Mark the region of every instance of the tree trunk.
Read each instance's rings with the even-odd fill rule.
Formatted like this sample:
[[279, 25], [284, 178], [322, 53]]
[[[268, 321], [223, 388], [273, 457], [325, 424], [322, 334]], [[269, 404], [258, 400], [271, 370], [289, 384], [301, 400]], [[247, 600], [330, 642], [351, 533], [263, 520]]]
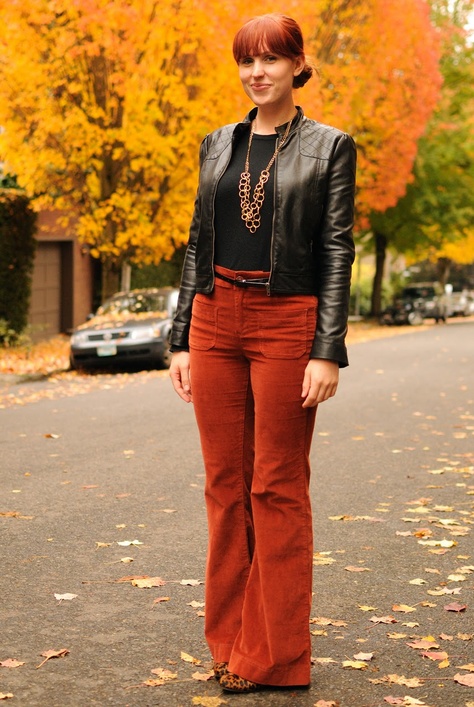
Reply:
[[436, 267], [438, 280], [444, 288], [449, 278], [451, 266], [452, 262], [450, 258], [442, 257], [438, 259]]
[[101, 302], [103, 302], [114, 294], [119, 290], [120, 280], [120, 273], [114, 263], [109, 260], [104, 260], [102, 263]]
[[381, 233], [375, 232], [374, 236], [375, 244], [375, 273], [373, 281], [371, 304], [371, 316], [378, 317], [382, 310], [382, 289], [386, 257], [387, 237]]

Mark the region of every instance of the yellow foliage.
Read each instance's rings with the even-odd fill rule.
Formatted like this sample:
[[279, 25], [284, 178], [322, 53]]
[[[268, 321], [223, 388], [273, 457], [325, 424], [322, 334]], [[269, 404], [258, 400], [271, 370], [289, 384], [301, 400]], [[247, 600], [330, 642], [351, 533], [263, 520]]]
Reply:
[[153, 262], [171, 256], [176, 246], [186, 241], [196, 187], [198, 146], [205, 134], [220, 125], [240, 119], [251, 106], [241, 90], [231, 51], [233, 34], [247, 18], [266, 12], [282, 12], [294, 16], [302, 25], [309, 49], [321, 67], [321, 77], [313, 80], [295, 96], [308, 115], [353, 133], [359, 145], [358, 211], [383, 210], [398, 199], [410, 177], [417, 141], [436, 100], [439, 83], [436, 39], [428, 21], [428, 2], [365, 0], [351, 3], [341, 0], [256, 0], [251, 6], [241, 0], [39, 0], [9, 0], [0, 6], [0, 124], [5, 130], [0, 136], [0, 153], [8, 168], [35, 200], [36, 208], [52, 207], [69, 213], [75, 220], [79, 237], [91, 246], [91, 253], [107, 259]]

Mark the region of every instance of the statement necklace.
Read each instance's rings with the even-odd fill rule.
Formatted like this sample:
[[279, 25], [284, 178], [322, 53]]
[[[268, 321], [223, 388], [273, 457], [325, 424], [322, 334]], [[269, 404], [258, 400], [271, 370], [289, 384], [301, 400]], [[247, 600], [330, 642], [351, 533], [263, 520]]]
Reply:
[[264, 187], [270, 176], [269, 172], [278, 154], [282, 148], [288, 137], [292, 122], [291, 119], [287, 125], [285, 132], [266, 168], [262, 170], [258, 182], [255, 187], [252, 202], [250, 202], [251, 192], [251, 185], [249, 167], [249, 159], [251, 146], [254, 133], [254, 122], [252, 122], [251, 127], [244, 171], [241, 175], [239, 183], [239, 193], [241, 204], [241, 216], [246, 226], [252, 234], [256, 232], [260, 225], [260, 211], [265, 198]]

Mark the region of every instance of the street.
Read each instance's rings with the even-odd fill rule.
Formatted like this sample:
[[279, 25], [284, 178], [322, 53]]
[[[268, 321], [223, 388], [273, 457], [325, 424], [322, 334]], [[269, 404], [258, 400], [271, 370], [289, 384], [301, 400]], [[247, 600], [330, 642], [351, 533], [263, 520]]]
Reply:
[[208, 705], [334, 707], [385, 707], [389, 704], [441, 707], [473, 707], [474, 703], [474, 437], [474, 322], [453, 321], [420, 331], [354, 345], [349, 349], [350, 367], [342, 371], [338, 396], [319, 407], [312, 455], [315, 556], [312, 621], [314, 668], [310, 691], [267, 691], [249, 695], [224, 695], [216, 682], [193, 678], [210, 670], [210, 656], [203, 637], [203, 588], [206, 542], [203, 469], [192, 407], [183, 403], [173, 391], [166, 372], [146, 372], [74, 383], [41, 381], [14, 385], [5, 393], [7, 404], [0, 411], [0, 626], [0, 695], [13, 694], [5, 703], [25, 707], [129, 707]]

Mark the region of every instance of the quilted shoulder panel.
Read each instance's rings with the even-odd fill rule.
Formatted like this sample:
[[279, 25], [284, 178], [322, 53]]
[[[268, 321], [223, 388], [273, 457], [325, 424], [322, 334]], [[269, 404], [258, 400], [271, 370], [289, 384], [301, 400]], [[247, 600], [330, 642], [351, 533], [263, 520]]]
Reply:
[[209, 134], [206, 139], [208, 146], [208, 150], [206, 155], [206, 159], [216, 159], [230, 143], [236, 126], [236, 124], [230, 124], [222, 127]]
[[303, 123], [300, 130], [300, 152], [304, 155], [325, 160], [329, 160], [339, 139], [345, 134], [342, 131], [327, 125], [312, 120], [306, 119]]

